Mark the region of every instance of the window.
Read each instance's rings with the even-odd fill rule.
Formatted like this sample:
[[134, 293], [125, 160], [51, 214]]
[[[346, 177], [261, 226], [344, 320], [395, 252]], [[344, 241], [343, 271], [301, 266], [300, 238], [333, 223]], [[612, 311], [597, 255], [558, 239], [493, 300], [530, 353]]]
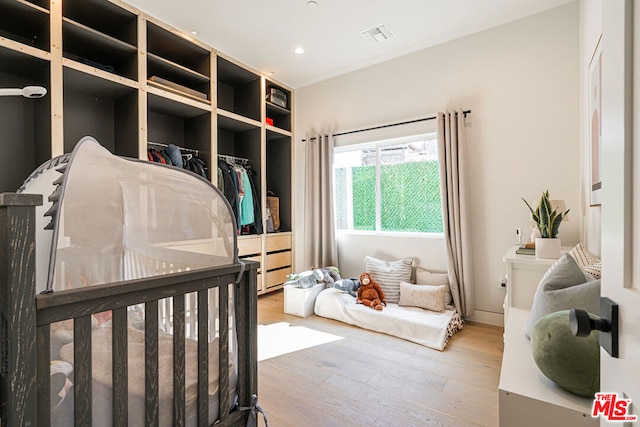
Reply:
[[336, 226], [337, 230], [353, 230], [383, 232], [443, 233], [443, 227], [436, 133], [412, 137], [381, 141], [372, 144], [337, 147], [334, 153], [334, 193]]

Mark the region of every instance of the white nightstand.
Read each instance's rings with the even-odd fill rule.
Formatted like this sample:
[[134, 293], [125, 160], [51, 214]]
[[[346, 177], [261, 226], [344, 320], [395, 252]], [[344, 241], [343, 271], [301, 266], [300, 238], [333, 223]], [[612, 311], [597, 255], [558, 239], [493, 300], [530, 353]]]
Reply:
[[[507, 251], [503, 257], [503, 261], [507, 263], [507, 290], [504, 307], [504, 322], [506, 326], [508, 318], [508, 312], [511, 307], [515, 307], [530, 310], [537, 287], [543, 275], [557, 259], [537, 258], [531, 255], [522, 255], [516, 254], [517, 245], [513, 245]], [[571, 249], [570, 247], [562, 247], [562, 253]]]

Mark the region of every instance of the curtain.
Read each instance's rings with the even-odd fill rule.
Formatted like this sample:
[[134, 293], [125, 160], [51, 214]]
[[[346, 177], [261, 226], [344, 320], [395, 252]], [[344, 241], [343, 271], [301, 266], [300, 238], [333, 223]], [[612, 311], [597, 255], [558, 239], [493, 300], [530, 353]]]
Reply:
[[315, 137], [306, 139], [305, 174], [305, 216], [304, 221], [305, 267], [319, 267], [337, 265], [337, 250], [335, 237], [334, 214], [332, 195], [333, 191], [333, 137], [329, 135], [319, 135]]
[[437, 113], [438, 129], [438, 148], [444, 229], [449, 280], [455, 307], [462, 316], [473, 315], [474, 307], [470, 229], [469, 202], [467, 188], [467, 181], [465, 165], [464, 115], [461, 109], [454, 112]]

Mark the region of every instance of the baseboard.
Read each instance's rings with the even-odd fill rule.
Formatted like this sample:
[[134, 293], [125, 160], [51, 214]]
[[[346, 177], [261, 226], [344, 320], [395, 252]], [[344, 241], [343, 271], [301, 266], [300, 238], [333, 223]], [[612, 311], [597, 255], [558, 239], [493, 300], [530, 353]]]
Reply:
[[503, 314], [485, 311], [476, 310], [472, 316], [466, 316], [465, 320], [497, 326], [504, 327], [504, 318]]

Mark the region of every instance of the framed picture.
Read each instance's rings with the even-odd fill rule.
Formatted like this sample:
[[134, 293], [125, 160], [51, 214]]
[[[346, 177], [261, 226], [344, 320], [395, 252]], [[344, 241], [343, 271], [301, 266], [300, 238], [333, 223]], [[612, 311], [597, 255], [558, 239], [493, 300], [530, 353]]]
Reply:
[[601, 205], [601, 194], [602, 190], [601, 173], [601, 158], [600, 154], [601, 148], [601, 61], [602, 56], [601, 47], [601, 41], [602, 37], [600, 37], [589, 65], [588, 74], [589, 104], [589, 122], [590, 128], [589, 132], [590, 154], [590, 206]]

